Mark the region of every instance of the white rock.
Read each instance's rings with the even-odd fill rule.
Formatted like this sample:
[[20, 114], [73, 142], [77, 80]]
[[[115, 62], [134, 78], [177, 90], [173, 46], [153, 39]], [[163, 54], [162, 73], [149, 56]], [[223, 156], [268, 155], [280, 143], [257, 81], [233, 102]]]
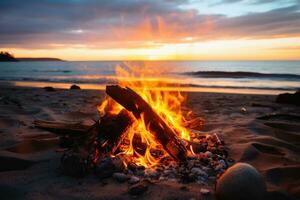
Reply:
[[141, 179], [135, 176], [132, 176], [129, 180], [128, 182], [131, 184], [134, 184], [139, 182], [140, 180]]
[[248, 164], [244, 163], [237, 163], [231, 167], [227, 169], [227, 170], [217, 181], [216, 192], [217, 200], [263, 200], [264, 196], [266, 192], [266, 186], [264, 181], [262, 177], [254, 167]]
[[206, 195], [210, 194], [210, 190], [209, 189], [201, 188], [200, 191], [201, 194]]
[[172, 173], [172, 170], [168, 169], [167, 169], [162, 172], [167, 175], [168, 175]]
[[224, 160], [219, 160], [219, 164], [222, 165], [223, 168], [227, 167], [226, 166], [226, 164]]
[[245, 107], [241, 107], [240, 111], [242, 112], [240, 113], [246, 114], [247, 113], [247, 109]]
[[219, 165], [215, 166], [215, 170], [218, 171], [219, 171], [224, 168], [223, 167], [221, 164], [217, 164]]

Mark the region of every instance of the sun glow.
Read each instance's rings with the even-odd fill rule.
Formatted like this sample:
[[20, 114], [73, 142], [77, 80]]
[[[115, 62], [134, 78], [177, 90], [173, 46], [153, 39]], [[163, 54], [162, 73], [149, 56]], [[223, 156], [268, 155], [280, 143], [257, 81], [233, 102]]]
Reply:
[[180, 43], [156, 43], [152, 41], [147, 42], [138, 47], [127, 47], [121, 44], [120, 45], [121, 48], [110, 48], [109, 46], [99, 49], [85, 45], [76, 44], [75, 46], [70, 45], [58, 44], [54, 47], [46, 49], [33, 49], [15, 48], [7, 49], [8, 51], [13, 52], [16, 57], [54, 57], [69, 60], [275, 60], [295, 60], [300, 59], [300, 49], [298, 44], [300, 44], [300, 37], [295, 37], [291, 38], [277, 38], [253, 40], [249, 39], [204, 41], [203, 42], [189, 41], [193, 38], [186, 38], [186, 40]]

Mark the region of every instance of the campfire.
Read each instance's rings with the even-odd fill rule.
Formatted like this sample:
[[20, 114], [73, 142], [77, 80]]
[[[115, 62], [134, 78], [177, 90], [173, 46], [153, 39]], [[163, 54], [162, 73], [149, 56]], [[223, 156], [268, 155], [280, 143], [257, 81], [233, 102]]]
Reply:
[[118, 85], [106, 85], [106, 96], [98, 107], [99, 118], [91, 127], [79, 123], [69, 124], [58, 122], [51, 122], [38, 120], [34, 122], [35, 126], [60, 134], [61, 146], [65, 148], [61, 161], [61, 169], [64, 174], [79, 177], [93, 171], [101, 178], [107, 178], [117, 171], [126, 174], [133, 174], [142, 178], [148, 177], [159, 180], [170, 177], [183, 182], [206, 182], [211, 177], [216, 177], [228, 167], [227, 151], [222, 140], [214, 133], [205, 133], [200, 130], [205, 126], [202, 118], [195, 117], [192, 111], [185, 106], [185, 97], [179, 92], [173, 92], [157, 89], [164, 87], [165, 83], [155, 80], [143, 79], [147, 70], [128, 66], [127, 71], [117, 65], [116, 70], [118, 77]]

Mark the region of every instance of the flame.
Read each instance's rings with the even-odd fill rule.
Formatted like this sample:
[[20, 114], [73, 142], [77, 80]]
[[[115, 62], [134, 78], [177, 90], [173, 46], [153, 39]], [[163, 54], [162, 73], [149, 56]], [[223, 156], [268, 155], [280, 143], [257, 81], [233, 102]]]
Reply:
[[[190, 137], [189, 131], [184, 126], [187, 120], [185, 118], [181, 109], [183, 102], [184, 104], [185, 98], [178, 92], [170, 92], [163, 90], [151, 90], [152, 88], [163, 87], [165, 83], [164, 83], [152, 78], [157, 77], [162, 73], [148, 66], [142, 66], [127, 62], [123, 66], [117, 65], [115, 69], [117, 76], [122, 78], [118, 79], [119, 85], [125, 87], [125, 86], [129, 87], [139, 94], [146, 102], [150, 104], [160, 117], [166, 122], [168, 126], [175, 130], [179, 138], [189, 141]], [[157, 165], [161, 159], [168, 155], [149, 130], [144, 122], [144, 116], [142, 115], [140, 119], [135, 121], [127, 132], [126, 142], [120, 146], [121, 153], [120, 154], [124, 156], [126, 162], [132, 162], [137, 165], [141, 165], [147, 168]], [[107, 97], [98, 107], [100, 113], [110, 112], [111, 113], [116, 114], [122, 110], [122, 106], [114, 102], [111, 98]], [[146, 147], [145, 151], [140, 153], [135, 146], [136, 145], [141, 145]], [[191, 110], [186, 114], [191, 115]], [[133, 139], [135, 138], [140, 138], [139, 141]], [[154, 154], [159, 154], [159, 156], [154, 156]], [[150, 76], [151, 81], [148, 80]]]

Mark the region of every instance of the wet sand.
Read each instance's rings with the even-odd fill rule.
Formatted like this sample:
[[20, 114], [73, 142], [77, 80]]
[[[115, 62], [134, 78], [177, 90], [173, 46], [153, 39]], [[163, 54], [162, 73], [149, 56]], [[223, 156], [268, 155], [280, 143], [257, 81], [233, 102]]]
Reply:
[[[90, 125], [98, 116], [96, 107], [104, 96], [104, 91], [88, 90], [72, 90], [60, 89], [50, 92], [40, 88], [29, 88], [0, 85], [0, 199], [131, 199], [132, 197], [128, 192], [129, 185], [125, 183], [119, 183], [111, 179], [101, 181], [92, 174], [82, 179], [71, 178], [60, 174], [59, 168], [61, 153], [58, 148], [58, 137], [52, 133], [32, 127], [32, 122], [36, 119], [73, 122], [82, 122]], [[246, 162], [257, 168], [266, 181], [269, 193], [267, 199], [296, 199], [300, 197], [300, 107], [275, 103], [275, 96], [267, 95], [234, 94], [212, 93], [187, 93], [187, 107], [192, 108], [195, 115], [205, 119], [205, 127], [201, 131], [209, 134], [216, 133], [224, 140], [229, 149], [229, 156], [236, 161]], [[136, 199], [213, 199], [214, 183], [206, 186], [195, 184], [181, 184], [170, 181], [164, 181], [157, 183], [149, 183], [148, 190]], [[213, 192], [209, 195], [204, 195], [200, 193], [200, 188], [208, 188]]]

